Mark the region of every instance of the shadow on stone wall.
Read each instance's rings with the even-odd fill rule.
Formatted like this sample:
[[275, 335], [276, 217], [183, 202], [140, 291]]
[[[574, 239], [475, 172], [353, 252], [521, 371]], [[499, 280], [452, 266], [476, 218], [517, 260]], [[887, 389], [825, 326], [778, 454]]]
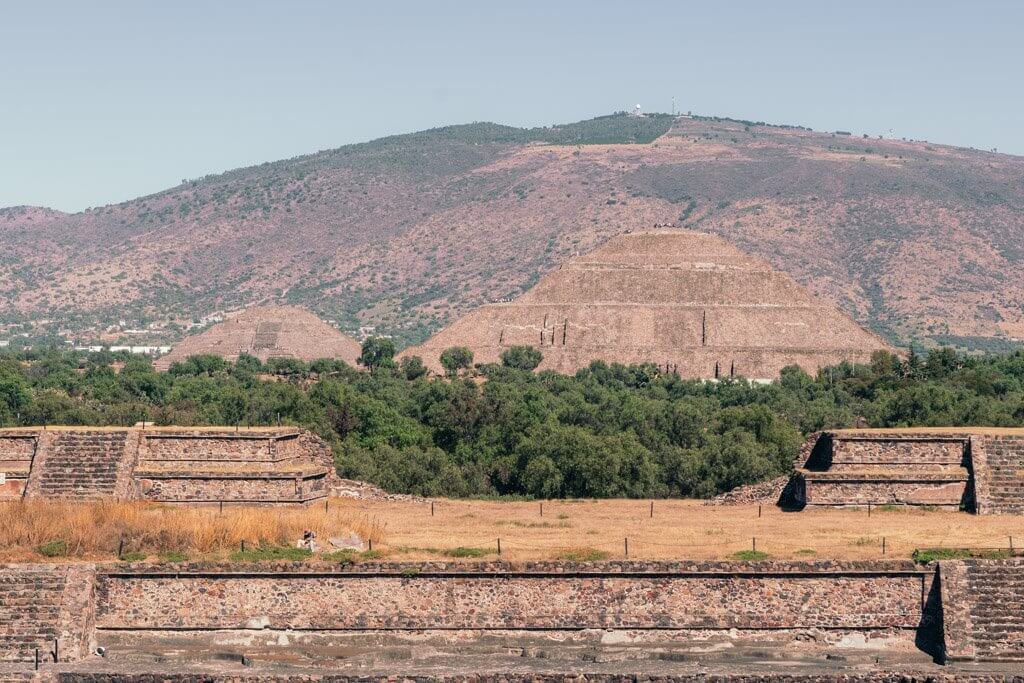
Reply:
[[945, 650], [943, 626], [943, 614], [940, 590], [941, 586], [941, 579], [937, 567], [925, 601], [921, 622], [917, 629], [915, 637], [915, 645], [922, 651], [931, 656], [936, 663], [944, 663], [945, 655]]
[[833, 451], [833, 441], [831, 436], [827, 434], [822, 434], [816, 441], [806, 461], [803, 465], [804, 468], [811, 471], [824, 471], [829, 469], [832, 465]]

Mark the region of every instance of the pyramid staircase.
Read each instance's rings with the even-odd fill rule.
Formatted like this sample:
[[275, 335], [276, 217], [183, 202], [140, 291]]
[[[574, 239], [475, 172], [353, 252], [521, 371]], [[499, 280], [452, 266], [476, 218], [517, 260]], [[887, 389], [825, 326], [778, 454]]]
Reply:
[[973, 561], [965, 561], [971, 626], [970, 636], [975, 650], [975, 658], [979, 661], [1004, 662], [1024, 662], [1024, 560]]
[[124, 456], [127, 431], [76, 430], [55, 432], [39, 467], [39, 471], [31, 476], [36, 481], [32, 494], [52, 498], [73, 498], [77, 500], [109, 499], [114, 497], [118, 478], [118, 468]]
[[986, 447], [988, 475], [988, 492], [987, 509], [993, 512], [1015, 514], [1024, 514], [1024, 439], [1012, 439], [1004, 437], [996, 437]]
[[16, 570], [0, 567], [0, 662], [34, 662], [37, 647], [42, 657], [52, 660], [54, 642], [58, 635], [58, 624], [62, 597], [67, 577], [66, 573], [41, 569]]

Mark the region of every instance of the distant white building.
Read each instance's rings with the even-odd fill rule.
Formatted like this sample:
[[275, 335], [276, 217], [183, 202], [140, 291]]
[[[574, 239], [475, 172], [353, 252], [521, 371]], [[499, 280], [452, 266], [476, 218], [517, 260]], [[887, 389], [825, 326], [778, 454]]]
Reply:
[[110, 346], [110, 352], [128, 352], [133, 354], [148, 355], [162, 355], [170, 352], [171, 346]]
[[628, 114], [633, 117], [640, 118], [644, 117], [644, 114], [642, 113], [642, 109], [640, 104], [636, 104], [634, 108]]

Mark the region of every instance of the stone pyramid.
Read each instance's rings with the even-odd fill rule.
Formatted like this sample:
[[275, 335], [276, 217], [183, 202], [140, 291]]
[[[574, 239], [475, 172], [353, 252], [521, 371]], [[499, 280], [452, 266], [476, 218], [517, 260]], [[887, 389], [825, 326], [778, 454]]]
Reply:
[[180, 361], [192, 355], [213, 354], [234, 362], [244, 352], [265, 361], [274, 357], [288, 357], [306, 361], [322, 358], [338, 358], [354, 366], [361, 352], [360, 344], [337, 330], [305, 309], [293, 306], [261, 306], [249, 308], [239, 314], [213, 326], [200, 334], [186, 338], [168, 354], [155, 361], [156, 369], [167, 370], [172, 363]]
[[747, 255], [717, 236], [682, 230], [662, 230], [619, 235], [591, 253], [570, 260], [514, 302], [488, 304], [468, 314], [421, 345], [407, 350], [401, 355], [420, 355], [430, 369], [440, 372], [439, 354], [450, 346], [465, 346], [473, 350], [475, 363], [499, 362], [501, 351], [517, 344], [540, 348], [544, 357], [541, 368], [571, 373], [597, 360], [627, 364], [650, 362], [688, 378], [710, 378], [740, 375], [752, 379], [772, 379], [786, 366], [796, 364], [813, 374], [818, 368], [844, 361], [867, 362], [876, 350], [892, 350], [884, 341], [863, 329], [834, 306], [817, 300], [787, 275], [775, 271], [765, 260]]

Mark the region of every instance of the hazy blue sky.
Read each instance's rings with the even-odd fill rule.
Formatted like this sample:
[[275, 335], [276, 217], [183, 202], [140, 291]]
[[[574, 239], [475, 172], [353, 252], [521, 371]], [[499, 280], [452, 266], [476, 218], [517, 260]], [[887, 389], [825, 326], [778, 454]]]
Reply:
[[402, 132], [479, 119], [526, 126], [568, 122], [640, 104], [647, 110], [669, 111], [673, 95], [680, 110], [875, 134], [883, 133], [1024, 154], [1024, 39], [1024, 1], [814, 2], [634, 2], [468, 2], [196, 2], [188, 1], [60, 2], [0, 0], [0, 205], [31, 204], [73, 210], [115, 202], [167, 188], [187, 178]]

